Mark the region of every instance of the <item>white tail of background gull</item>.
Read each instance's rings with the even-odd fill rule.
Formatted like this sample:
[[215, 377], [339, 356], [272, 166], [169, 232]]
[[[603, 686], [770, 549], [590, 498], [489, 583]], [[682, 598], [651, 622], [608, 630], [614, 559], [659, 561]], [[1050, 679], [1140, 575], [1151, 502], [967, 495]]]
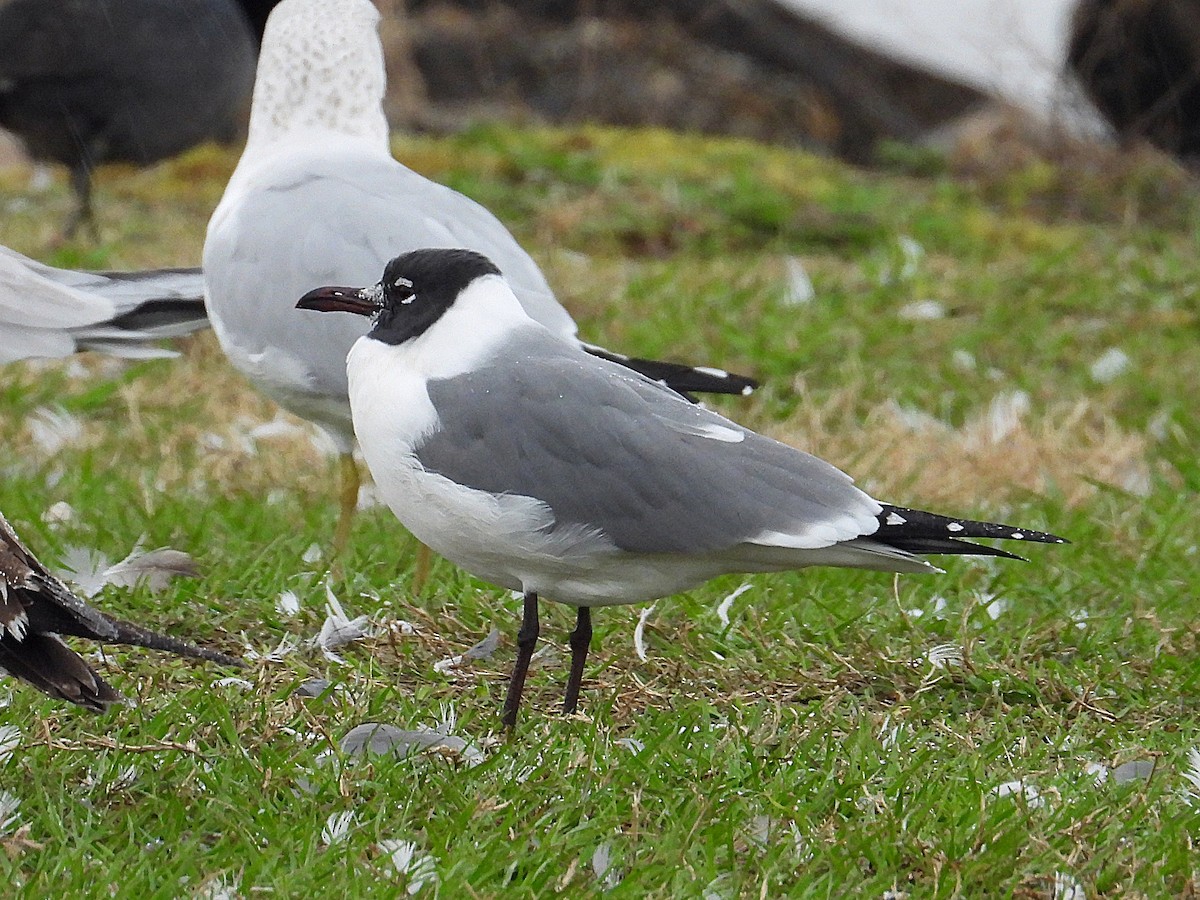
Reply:
[[[334, 546], [345, 541], [357, 493], [357, 475], [351, 455], [354, 445], [344, 361], [351, 346], [367, 329], [362, 319], [294, 312], [295, 298], [318, 284], [368, 282], [395, 254], [424, 247], [468, 247], [489, 256], [503, 271], [526, 313], [563, 341], [579, 347], [574, 320], [556, 300], [540, 269], [499, 220], [478, 203], [409, 169], [392, 158], [382, 104], [386, 84], [383, 55], [377, 32], [379, 14], [369, 0], [284, 0], [270, 13], [260, 53], [246, 149], [208, 226], [203, 263], [209, 314], [218, 339], [232, 363], [277, 402], [328, 431], [342, 456], [342, 516]], [[748, 380], [676, 365], [655, 375], [671, 381], [674, 371], [688, 375], [680, 389], [743, 392]]]
[[468, 250], [421, 250], [389, 262], [380, 282], [368, 289], [333, 287], [315, 290], [298, 301], [302, 309], [351, 312], [369, 318], [371, 332], [356, 342], [347, 363], [355, 432], [381, 495], [403, 524], [434, 550], [477, 576], [526, 597], [518, 657], [505, 707], [505, 724], [514, 725], [527, 668], [538, 633], [538, 595], [578, 607], [564, 712], [574, 711], [591, 634], [590, 607], [647, 601], [681, 591], [725, 573], [779, 571], [822, 565], [900, 572], [937, 571], [919, 554], [1013, 555], [1003, 550], [971, 543], [964, 538], [1064, 543], [1054, 535], [882, 504], [854, 486], [849, 476], [816, 457], [777, 442], [686, 401], [660, 384], [564, 342], [528, 316], [494, 264]]
[[0, 364], [28, 358], [66, 356], [78, 350], [96, 350], [120, 357], [140, 359], [175, 355], [159, 346], [162, 339], [180, 336], [209, 326], [203, 302], [203, 280], [199, 269], [166, 269], [142, 272], [84, 272], [54, 268], [31, 259], [0, 245]]

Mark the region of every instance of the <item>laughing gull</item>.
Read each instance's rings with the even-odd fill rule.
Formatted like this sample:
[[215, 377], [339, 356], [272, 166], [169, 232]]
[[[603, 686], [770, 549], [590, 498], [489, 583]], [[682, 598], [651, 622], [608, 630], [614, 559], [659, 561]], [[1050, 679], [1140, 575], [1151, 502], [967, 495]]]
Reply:
[[101, 162], [126, 162], [145, 165], [173, 156], [205, 140], [235, 136], [252, 88], [255, 62], [255, 39], [243, 12], [233, 0], [128, 0], [80, 3], [75, 0], [13, 0], [0, 6], [0, 125], [18, 134], [33, 157], [67, 165], [78, 203], [64, 231], [69, 238], [82, 223], [95, 230], [91, 200], [91, 172]]
[[[496, 217], [476, 202], [405, 167], [392, 157], [382, 104], [386, 83], [376, 8], [367, 0], [282, 0], [269, 16], [261, 49], [245, 150], [209, 223], [203, 261], [209, 315], [220, 344], [234, 366], [282, 406], [320, 426], [331, 437], [341, 457], [341, 514], [334, 542], [335, 550], [346, 543], [358, 492], [358, 473], [353, 458], [354, 436], [347, 394], [345, 359], [352, 344], [368, 330], [363, 320], [294, 313], [295, 299], [316, 284], [367, 283], [398, 252], [426, 247], [467, 247], [484, 253], [501, 268], [525, 312], [566, 345], [581, 348], [573, 318], [558, 302], [538, 266]], [[624, 358], [587, 346], [684, 391], [747, 392], [753, 382], [716, 370]]]
[[47, 571], [21, 541], [5, 518], [0, 513], [0, 669], [50, 695], [99, 713], [124, 698], [104, 680], [58, 636], [67, 635], [109, 643], [133, 645], [231, 666], [242, 666], [235, 658], [105, 615], [74, 595], [62, 581]]
[[493, 262], [471, 250], [427, 249], [403, 254], [388, 264], [380, 282], [369, 288], [326, 287], [308, 293], [296, 305], [321, 312], [344, 311], [370, 318], [370, 332], [354, 344], [347, 361], [350, 403], [362, 453], [385, 501], [405, 526], [427, 546], [484, 580], [525, 595], [518, 656], [504, 708], [504, 724], [513, 726], [538, 631], [538, 595], [578, 608], [564, 712], [574, 712], [591, 635], [590, 608], [654, 600], [727, 573], [781, 571], [821, 565], [903, 572], [939, 571], [917, 554], [974, 554], [1014, 558], [1012, 553], [962, 540], [977, 537], [1065, 544], [1051, 534], [881, 504], [854, 486], [850, 477], [822, 460], [748, 430], [617, 364], [590, 356], [530, 318]]
[[174, 355], [156, 344], [163, 339], [181, 336], [209, 326], [203, 302], [203, 282], [199, 269], [166, 269], [137, 272], [92, 272], [58, 269], [35, 261], [0, 245], [0, 364], [33, 357], [60, 357], [81, 350], [95, 350], [119, 357], [142, 359]]

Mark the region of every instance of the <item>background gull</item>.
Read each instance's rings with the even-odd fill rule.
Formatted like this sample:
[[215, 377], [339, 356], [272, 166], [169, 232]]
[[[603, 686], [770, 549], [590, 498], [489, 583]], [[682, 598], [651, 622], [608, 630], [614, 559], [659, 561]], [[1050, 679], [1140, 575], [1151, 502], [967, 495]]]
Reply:
[[70, 237], [82, 222], [92, 227], [91, 170], [103, 162], [153, 163], [210, 139], [234, 137], [254, 79], [254, 41], [250, 27], [235, 0], [121, 0], [117, 2], [77, 2], [73, 0], [12, 0], [0, 7], [0, 125], [18, 134], [33, 157], [69, 167], [77, 205], [65, 229]]
[[120, 693], [105, 682], [85, 661], [62, 641], [61, 634], [110, 643], [133, 645], [227, 665], [241, 665], [235, 658], [105, 615], [75, 596], [60, 579], [48, 572], [19, 539], [5, 518], [0, 514], [0, 669], [30, 684], [49, 695], [98, 712], [123, 699]]
[[380, 282], [368, 289], [332, 287], [315, 290], [298, 301], [300, 308], [371, 316], [371, 332], [356, 342], [347, 363], [355, 431], [380, 493], [403, 524], [428, 546], [482, 579], [524, 594], [524, 615], [504, 719], [513, 725], [538, 632], [538, 595], [578, 608], [564, 712], [574, 712], [591, 633], [590, 607], [643, 602], [683, 591], [724, 573], [787, 571], [817, 565], [908, 572], [938, 571], [919, 554], [1014, 555], [962, 539], [985, 538], [1064, 543], [1054, 535], [882, 504], [854, 486], [850, 478], [830, 464], [691, 404], [657, 383], [563, 341], [528, 316], [494, 264], [469, 250], [430, 249], [407, 253], [389, 263]]
[[[203, 261], [209, 315], [221, 346], [235, 367], [280, 404], [319, 425], [333, 439], [341, 458], [342, 514], [334, 540], [335, 549], [346, 542], [359, 486], [353, 456], [354, 438], [347, 396], [345, 355], [367, 327], [361, 319], [294, 312], [295, 299], [318, 284], [369, 282], [396, 253], [423, 247], [468, 247], [486, 254], [503, 270], [525, 311], [564, 344], [580, 346], [573, 318], [556, 300], [540, 269], [497, 218], [477, 203], [408, 169], [391, 156], [382, 102], [386, 83], [376, 10], [368, 0], [283, 0], [270, 15], [261, 48], [246, 148], [209, 225]], [[652, 373], [682, 390], [744, 392], [753, 383], [721, 372], [668, 364], [650, 364]], [[635, 368], [644, 361], [622, 360]]]
[[181, 152], [208, 139], [234, 137], [252, 87], [254, 67], [254, 39], [248, 22], [234, 0], [120, 0], [116, 2], [77, 2], [73, 0], [13, 0], [0, 6], [0, 124], [20, 136], [32, 157], [68, 165], [78, 204], [65, 229], [70, 237], [81, 223], [92, 225], [91, 172], [100, 163], [118, 161], [146, 165]]

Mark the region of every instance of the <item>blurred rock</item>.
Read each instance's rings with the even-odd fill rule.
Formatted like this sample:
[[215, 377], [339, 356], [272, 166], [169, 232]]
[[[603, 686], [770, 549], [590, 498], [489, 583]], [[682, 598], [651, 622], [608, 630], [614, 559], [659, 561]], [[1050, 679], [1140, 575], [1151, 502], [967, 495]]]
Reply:
[[1200, 4], [1195, 0], [1081, 0], [1073, 16], [1067, 64], [1088, 96], [1124, 142], [1143, 139], [1193, 165], [1200, 159]]
[[[983, 97], [973, 89], [860, 47], [773, 0], [556, 0], [408, 0], [407, 40], [429, 105], [406, 122], [441, 130], [479, 119], [512, 118], [559, 122], [593, 121], [621, 125], [652, 125], [805, 145], [857, 161], [871, 160], [876, 143], [886, 139], [911, 140], [973, 108]], [[393, 71], [390, 82], [395, 86], [405, 77]], [[398, 63], [399, 54], [391, 54], [388, 66]], [[379, 0], [383, 7], [401, 0]]]

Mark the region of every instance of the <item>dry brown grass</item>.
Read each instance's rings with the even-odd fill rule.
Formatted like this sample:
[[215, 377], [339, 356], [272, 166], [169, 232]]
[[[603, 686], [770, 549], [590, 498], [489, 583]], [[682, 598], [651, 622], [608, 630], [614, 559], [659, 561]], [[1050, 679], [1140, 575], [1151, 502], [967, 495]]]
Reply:
[[[790, 418], [772, 421], [758, 403], [733, 408], [731, 416], [776, 438], [828, 460], [854, 475], [865, 490], [898, 503], [959, 511], [1002, 509], [1028, 493], [1059, 495], [1068, 506], [1085, 503], [1102, 483], [1136, 494], [1145, 494], [1155, 473], [1149, 437], [1121, 428], [1099, 403], [1086, 397], [1059, 401], [1045, 408], [1026, 410], [1013, 394], [998, 394], [989, 406], [975, 410], [959, 428], [888, 402], [870, 409], [864, 418], [859, 413], [863, 385], [847, 385], [816, 398], [800, 381], [794, 386], [801, 399]], [[153, 470], [156, 491], [221, 489], [255, 493], [276, 489], [315, 490], [314, 481], [295, 473], [326, 472], [329, 460], [314, 426], [279, 409], [229, 368], [210, 332], [183, 342], [181, 359], [156, 369], [154, 376], [132, 379], [118, 390], [120, 429], [111, 429], [111, 416], [84, 418], [83, 438], [74, 447], [108, 450], [128, 462], [141, 459]], [[85, 354], [77, 362], [84, 368], [69, 383], [82, 391], [100, 371], [111, 374], [120, 364]], [[9, 450], [37, 458], [43, 454], [32, 443], [32, 428], [27, 422], [9, 441]], [[278, 419], [287, 425], [277, 434], [253, 438], [250, 430]], [[33, 379], [50, 363], [41, 363], [11, 372], [10, 377]]]
[[899, 503], [965, 509], [981, 505], [999, 509], [1026, 493], [1059, 495], [1069, 506], [1085, 503], [1102, 483], [1139, 495], [1148, 491], [1152, 472], [1147, 436], [1125, 430], [1096, 402], [1088, 398], [1059, 401], [1044, 409], [1020, 412], [1024, 407], [1019, 394], [998, 394], [989, 406], [974, 411], [961, 427], [952, 427], [941, 420], [888, 403], [872, 408], [864, 419], [856, 418], [858, 392], [851, 386], [838, 391], [820, 404], [804, 399], [791, 419], [764, 428], [771, 436], [830, 460], [857, 477], [864, 490]]

